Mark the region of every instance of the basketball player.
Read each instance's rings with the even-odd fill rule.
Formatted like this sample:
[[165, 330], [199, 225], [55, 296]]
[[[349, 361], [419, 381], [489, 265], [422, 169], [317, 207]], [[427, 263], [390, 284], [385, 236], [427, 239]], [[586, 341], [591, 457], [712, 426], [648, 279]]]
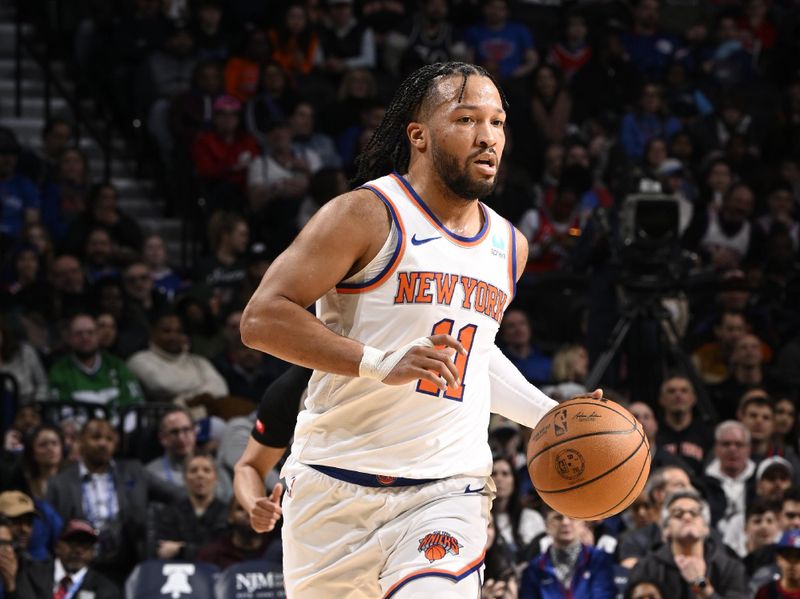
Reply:
[[[422, 66], [403, 83], [366, 150], [358, 159], [358, 188], [327, 203], [269, 269], [244, 312], [241, 331], [245, 344], [314, 370], [303, 412], [299, 413], [291, 454], [281, 473], [288, 483], [283, 505], [284, 573], [287, 591], [292, 599], [399, 597], [478, 598], [492, 488], [489, 477], [492, 463], [487, 437], [490, 409], [531, 428], [556, 403], [529, 384], [493, 344], [499, 323], [515, 291], [517, 277], [527, 258], [527, 243], [514, 227], [478, 200], [493, 190], [505, 142], [505, 98], [485, 70], [461, 62]], [[261, 483], [254, 475], [237, 481], [237, 492], [252, 515]], [[267, 502], [276, 506], [280, 487]], [[306, 310], [317, 301], [316, 318]]]

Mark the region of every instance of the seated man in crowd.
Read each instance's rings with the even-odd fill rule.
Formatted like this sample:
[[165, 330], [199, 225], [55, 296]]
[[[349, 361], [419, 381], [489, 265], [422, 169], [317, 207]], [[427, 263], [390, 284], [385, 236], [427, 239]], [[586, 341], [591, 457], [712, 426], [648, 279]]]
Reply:
[[737, 417], [750, 430], [751, 440], [751, 458], [757, 465], [768, 456], [781, 456], [791, 464], [792, 474], [800, 472], [800, 459], [795, 451], [790, 446], [778, 447], [774, 443], [776, 420], [776, 404], [765, 389], [757, 387], [745, 392], [739, 402]]
[[644, 494], [648, 502], [648, 507], [653, 516], [652, 522], [637, 529], [626, 532], [620, 540], [619, 560], [622, 566], [632, 568], [638, 560], [647, 555], [651, 548], [660, 543], [662, 539], [661, 520], [661, 510], [666, 497], [679, 491], [693, 489], [688, 473], [684, 469], [674, 466], [666, 466], [657, 470], [652, 471], [645, 487]]
[[[180, 407], [175, 407], [164, 414], [161, 419], [158, 432], [159, 441], [164, 449], [164, 454], [148, 463], [145, 468], [156, 476], [167, 482], [180, 488], [180, 492], [186, 492], [187, 488], [185, 483], [184, 476], [187, 461], [195, 452], [197, 445], [197, 435], [196, 426], [188, 410]], [[227, 505], [233, 494], [231, 477], [225, 469], [221, 467], [215, 472], [215, 496]]]
[[85, 596], [95, 599], [117, 599], [120, 595], [120, 590], [117, 585], [90, 566], [98, 538], [97, 532], [88, 521], [73, 518], [66, 525], [55, 547], [56, 558], [46, 563], [50, 574], [36, 582], [44, 586], [43, 597], [53, 597], [57, 599], [72, 597], [81, 598]]
[[42, 561], [50, 558], [54, 545], [63, 525], [63, 520], [47, 502], [35, 499], [20, 491], [14, 490], [0, 493], [0, 516], [7, 518], [13, 535], [17, 550], [24, 553], [33, 560]]
[[224, 380], [209, 361], [201, 356], [189, 352], [186, 346], [187, 342], [182, 323], [179, 317], [171, 312], [164, 312], [157, 318], [152, 329], [150, 348], [136, 353], [128, 361], [128, 366], [142, 383], [148, 400], [184, 404], [191, 404], [193, 399], [211, 403], [215, 400], [228, 395], [228, 387]]
[[755, 599], [770, 599], [777, 597], [791, 599], [800, 596], [800, 529], [791, 529], [783, 534], [775, 546], [776, 560], [780, 575], [779, 579], [772, 581], [761, 587], [755, 595]]
[[188, 496], [161, 510], [158, 515], [155, 537], [157, 543], [156, 554], [161, 559], [194, 560], [198, 549], [219, 537], [226, 530], [228, 514], [228, 502], [224, 502], [215, 497], [218, 467], [211, 455], [197, 454], [186, 458], [183, 476]]
[[658, 444], [667, 451], [684, 459], [692, 468], [695, 474], [700, 474], [705, 460], [713, 442], [709, 429], [696, 417], [694, 412], [697, 401], [695, 390], [690, 380], [683, 376], [673, 376], [665, 380], [662, 384], [658, 401], [664, 415], [659, 427], [657, 438]]
[[144, 400], [139, 383], [125, 364], [118, 358], [100, 350], [96, 324], [94, 318], [86, 314], [77, 314], [71, 318], [68, 325], [66, 341], [69, 353], [55, 361], [49, 372], [49, 381], [55, 399], [62, 401], [78, 401], [118, 408], [142, 403]]
[[551, 509], [546, 507], [546, 530], [552, 541], [550, 548], [543, 554], [533, 558], [523, 572], [519, 590], [519, 599], [561, 598], [588, 599], [614, 599], [616, 592], [613, 577], [613, 563], [610, 555], [601, 549], [583, 544], [579, 538], [577, 526], [578, 522]]
[[748, 505], [746, 515], [745, 534], [746, 538], [745, 547], [745, 554], [743, 558], [747, 576], [751, 577], [759, 568], [774, 563], [774, 543], [781, 533], [779, 527], [778, 516], [780, 509], [780, 502], [772, 502], [758, 498]]
[[76, 518], [88, 520], [99, 532], [99, 549], [93, 565], [104, 574], [120, 584], [142, 556], [142, 547], [148, 503], [152, 501], [171, 503], [177, 496], [175, 488], [152, 475], [137, 460], [112, 460], [118, 442], [117, 433], [107, 420], [91, 419], [83, 427], [80, 437], [80, 461], [66, 467], [52, 479], [48, 487], [48, 500], [65, 520]]
[[663, 597], [669, 598], [686, 597], [724, 597], [728, 599], [745, 599], [747, 595], [744, 566], [737, 560], [728, 556], [725, 550], [710, 538], [710, 511], [708, 505], [695, 490], [685, 490], [674, 493], [667, 498], [662, 509], [661, 519], [665, 542], [662, 546], [639, 560], [630, 575], [629, 587], [644, 579], [657, 582], [663, 590]]

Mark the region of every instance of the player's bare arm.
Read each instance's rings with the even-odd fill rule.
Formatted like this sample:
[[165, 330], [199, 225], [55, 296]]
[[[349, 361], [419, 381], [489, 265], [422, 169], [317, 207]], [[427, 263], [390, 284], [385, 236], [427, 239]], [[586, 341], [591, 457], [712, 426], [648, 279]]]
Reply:
[[283, 489], [281, 483], [277, 483], [271, 494], [267, 496], [264, 481], [267, 475], [277, 464], [285, 452], [286, 448], [276, 448], [262, 445], [250, 436], [244, 452], [234, 468], [234, 490], [238, 501], [249, 515], [252, 528], [257, 532], [261, 533], [271, 531], [282, 514], [280, 499]]
[[[248, 346], [300, 365], [336, 374], [358, 377], [365, 346], [358, 341], [334, 333], [306, 309], [340, 282], [363, 268], [379, 252], [390, 230], [390, 217], [383, 203], [367, 190], [356, 190], [336, 198], [324, 206], [311, 220], [287, 250], [280, 255], [267, 272], [243, 313], [241, 328], [242, 341]], [[383, 380], [387, 384], [397, 385], [421, 379], [430, 381], [443, 389], [456, 386], [457, 372], [451, 360], [452, 350], [464, 351], [460, 343], [449, 335], [438, 335], [431, 338], [432, 345], [443, 346], [451, 350], [422, 346], [410, 348]], [[398, 348], [378, 348], [382, 350], [393, 350]]]

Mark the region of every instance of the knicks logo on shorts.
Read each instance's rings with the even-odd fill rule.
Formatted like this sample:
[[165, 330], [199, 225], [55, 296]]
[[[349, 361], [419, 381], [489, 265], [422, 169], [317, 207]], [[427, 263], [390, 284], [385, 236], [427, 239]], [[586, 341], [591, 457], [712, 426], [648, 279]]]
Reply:
[[462, 546], [455, 537], [444, 531], [435, 531], [428, 534], [423, 538], [419, 540], [418, 552], [423, 553], [430, 563], [442, 559], [448, 553], [455, 555], [459, 555], [459, 551]]

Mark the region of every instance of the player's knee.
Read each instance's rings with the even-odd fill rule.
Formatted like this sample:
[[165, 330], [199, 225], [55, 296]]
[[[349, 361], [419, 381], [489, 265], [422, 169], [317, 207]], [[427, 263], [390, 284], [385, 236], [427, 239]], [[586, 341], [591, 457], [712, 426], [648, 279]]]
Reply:
[[438, 599], [470, 599], [480, 597], [480, 578], [476, 571], [469, 576], [457, 582], [439, 576], [426, 576], [413, 580], [405, 585], [393, 596], [397, 599], [430, 599], [434, 597]]

